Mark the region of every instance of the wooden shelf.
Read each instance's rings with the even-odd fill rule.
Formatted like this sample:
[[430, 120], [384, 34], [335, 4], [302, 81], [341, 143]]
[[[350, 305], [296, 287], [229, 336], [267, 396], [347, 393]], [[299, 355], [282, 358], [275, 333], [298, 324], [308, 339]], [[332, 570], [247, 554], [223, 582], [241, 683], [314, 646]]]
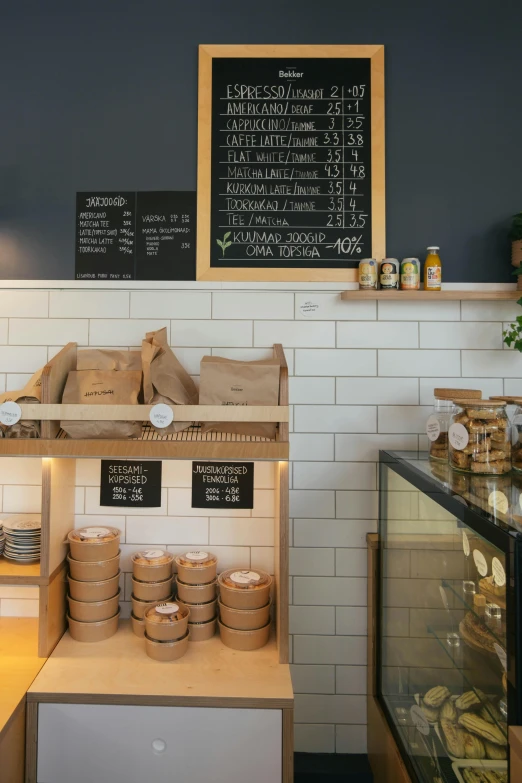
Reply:
[[38, 618], [7, 618], [1, 617], [0, 625], [0, 737], [8, 728], [18, 709], [25, 700], [25, 695], [30, 685], [45, 663], [45, 658], [37, 658], [38, 638]]
[[222, 644], [218, 635], [206, 642], [191, 643], [185, 657], [168, 664], [154, 661], [146, 655], [144, 639], [135, 636], [128, 621], [122, 621], [116, 635], [102, 642], [89, 644], [73, 641], [67, 631], [27, 693], [29, 702], [120, 704], [163, 706], [196, 706], [282, 709], [293, 707], [293, 695], [289, 665], [278, 663], [278, 652], [275, 640], [271, 640], [267, 646], [257, 651], [241, 652], [229, 649]]
[[484, 301], [495, 300], [511, 300], [515, 301], [522, 297], [522, 290], [496, 291], [451, 290], [433, 291], [406, 291], [394, 290], [390, 291], [382, 290], [348, 290], [341, 293], [341, 300], [391, 300], [414, 301], [432, 301], [439, 300], [443, 301], [472, 300], [480, 300]]
[[22, 564], [11, 562], [3, 557], [0, 557], [0, 584], [25, 585], [38, 585], [48, 583], [48, 579], [40, 575], [40, 563]]

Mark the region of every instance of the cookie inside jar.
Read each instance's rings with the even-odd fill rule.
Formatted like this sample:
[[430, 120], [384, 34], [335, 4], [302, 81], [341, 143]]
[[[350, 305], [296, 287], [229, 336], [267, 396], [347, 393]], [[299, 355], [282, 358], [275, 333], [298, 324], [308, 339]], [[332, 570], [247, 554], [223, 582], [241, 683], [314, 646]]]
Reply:
[[455, 408], [454, 401], [455, 397], [470, 399], [479, 399], [483, 396], [481, 390], [442, 388], [435, 388], [433, 410], [426, 423], [426, 432], [429, 442], [429, 454], [430, 460], [448, 463], [448, 431], [452, 414]]
[[455, 410], [452, 416], [448, 434], [449, 461], [452, 468], [469, 473], [495, 475], [508, 473], [511, 469], [511, 435], [509, 422], [506, 412], [506, 403], [488, 400], [468, 399], [454, 399]]

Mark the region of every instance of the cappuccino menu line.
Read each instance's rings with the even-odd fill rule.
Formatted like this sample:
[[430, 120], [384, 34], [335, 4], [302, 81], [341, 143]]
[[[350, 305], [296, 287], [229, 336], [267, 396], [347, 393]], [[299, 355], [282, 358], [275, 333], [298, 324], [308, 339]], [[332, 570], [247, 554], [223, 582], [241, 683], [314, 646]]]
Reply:
[[278, 58], [214, 58], [212, 66], [211, 267], [346, 268], [371, 255], [371, 62], [369, 58], [293, 58], [289, 61]]

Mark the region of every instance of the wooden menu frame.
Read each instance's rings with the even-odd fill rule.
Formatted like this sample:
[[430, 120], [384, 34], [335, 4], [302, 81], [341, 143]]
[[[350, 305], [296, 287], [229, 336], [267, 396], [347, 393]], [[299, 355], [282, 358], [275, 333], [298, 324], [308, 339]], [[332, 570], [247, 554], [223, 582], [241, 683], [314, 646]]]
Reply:
[[200, 45], [199, 50], [198, 148], [197, 267], [197, 280], [229, 281], [330, 282], [352, 282], [358, 279], [358, 269], [306, 268], [244, 268], [210, 267], [211, 171], [212, 105], [212, 62], [214, 58], [267, 58], [284, 57], [307, 58], [369, 58], [371, 62], [371, 139], [372, 171], [371, 194], [372, 226], [372, 257], [378, 259], [385, 258], [385, 118], [384, 95], [384, 45]]

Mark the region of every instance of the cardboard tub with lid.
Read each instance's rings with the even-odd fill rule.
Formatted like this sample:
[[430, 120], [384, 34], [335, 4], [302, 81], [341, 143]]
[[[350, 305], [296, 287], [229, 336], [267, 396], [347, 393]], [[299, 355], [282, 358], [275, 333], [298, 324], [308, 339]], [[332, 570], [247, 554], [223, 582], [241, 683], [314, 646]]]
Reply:
[[160, 582], [172, 577], [172, 565], [174, 557], [171, 553], [160, 550], [149, 549], [136, 552], [132, 557], [133, 571], [133, 575], [136, 580], [143, 582]]
[[265, 627], [270, 620], [270, 612], [271, 604], [269, 603], [260, 609], [246, 610], [233, 609], [227, 606], [220, 601], [219, 608], [220, 619], [223, 624], [232, 629], [239, 630], [254, 630]]
[[68, 579], [70, 596], [76, 601], [91, 602], [105, 601], [115, 596], [119, 589], [119, 584], [120, 570], [117, 574], [109, 579], [97, 582], [92, 581], [77, 581], [69, 576]]
[[69, 555], [67, 557], [69, 568], [69, 573], [72, 578], [78, 581], [103, 581], [109, 579], [117, 574], [119, 570], [120, 558], [120, 550], [115, 557], [106, 560], [94, 561], [78, 561], [74, 559]]
[[188, 631], [183, 638], [171, 642], [165, 641], [156, 641], [149, 638], [145, 632], [145, 645], [147, 655], [155, 660], [167, 662], [176, 660], [182, 657], [188, 651], [189, 635]]
[[211, 638], [215, 635], [216, 630], [217, 618], [215, 617], [211, 620], [206, 622], [196, 623], [189, 623], [188, 626], [190, 633], [190, 642], [198, 642], [205, 641]]
[[217, 571], [217, 557], [205, 551], [193, 551], [180, 555], [175, 558], [179, 580], [185, 584], [194, 585], [199, 585], [212, 583], [215, 580]]
[[201, 604], [192, 604], [184, 601], [178, 600], [178, 603], [182, 606], [186, 607], [190, 612], [190, 623], [204, 623], [209, 621], [216, 617], [217, 611], [217, 599]]
[[70, 636], [77, 641], [84, 642], [95, 642], [102, 641], [111, 637], [117, 632], [120, 610], [114, 616], [106, 620], [97, 622], [82, 622], [74, 620], [67, 614]]
[[146, 634], [150, 640], [157, 641], [175, 641], [186, 635], [190, 612], [187, 608], [174, 602], [156, 604], [146, 610], [144, 618]]
[[70, 549], [70, 556], [76, 561], [97, 562], [110, 559], [118, 555], [119, 551], [120, 537], [120, 530], [108, 527], [96, 527], [92, 526], [73, 530], [69, 532], [67, 538]]
[[187, 604], [204, 604], [214, 600], [216, 597], [216, 580], [208, 584], [198, 585], [189, 585], [184, 583], [178, 578], [176, 578], [177, 594], [179, 599]]
[[260, 609], [270, 602], [270, 590], [272, 583], [272, 577], [267, 573], [260, 570], [246, 570], [230, 569], [220, 574], [218, 580], [221, 603], [233, 609]]
[[118, 609], [121, 591], [119, 589], [117, 594], [111, 598], [107, 600], [95, 602], [85, 602], [77, 601], [68, 595], [69, 612], [69, 616], [74, 620], [82, 622], [96, 622], [110, 619], [117, 613]]
[[264, 627], [259, 629], [249, 631], [232, 629], [226, 626], [220, 620], [219, 624], [221, 641], [227, 646], [233, 649], [243, 651], [250, 651], [258, 649], [266, 645], [268, 642], [270, 634], [270, 623]]
[[136, 598], [142, 601], [147, 601], [154, 602], [163, 601], [169, 597], [172, 591], [172, 577], [171, 577], [159, 582], [143, 582], [132, 578], [133, 594]]

